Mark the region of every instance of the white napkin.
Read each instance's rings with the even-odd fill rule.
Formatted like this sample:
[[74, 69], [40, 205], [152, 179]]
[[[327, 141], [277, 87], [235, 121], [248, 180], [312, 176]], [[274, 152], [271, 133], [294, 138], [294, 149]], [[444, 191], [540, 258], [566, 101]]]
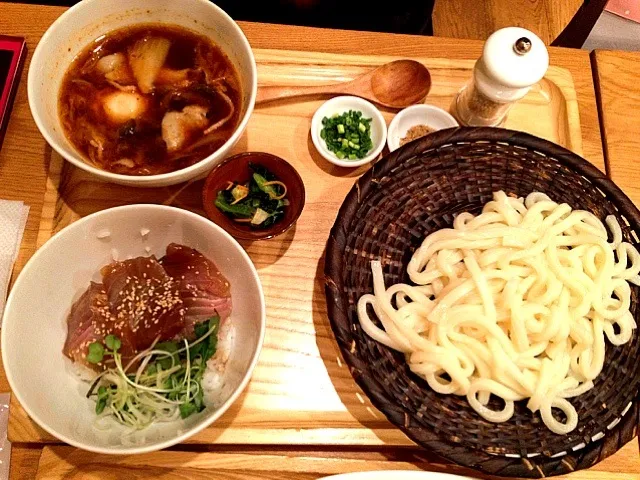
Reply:
[[[22, 202], [14, 201], [0, 200], [0, 327], [5, 304], [8, 287], [14, 263], [18, 255], [29, 211], [29, 207]], [[11, 449], [11, 444], [7, 438], [7, 425], [9, 406], [9, 393], [0, 395], [0, 480], [8, 480]]]
[[8, 287], [14, 263], [18, 255], [21, 242], [28, 215], [29, 209], [23, 202], [3, 200], [0, 200], [0, 326], [7, 294]]
[[7, 480], [9, 477], [9, 472], [11, 449], [11, 444], [7, 438], [7, 427], [9, 408], [9, 393], [0, 394], [0, 480]]

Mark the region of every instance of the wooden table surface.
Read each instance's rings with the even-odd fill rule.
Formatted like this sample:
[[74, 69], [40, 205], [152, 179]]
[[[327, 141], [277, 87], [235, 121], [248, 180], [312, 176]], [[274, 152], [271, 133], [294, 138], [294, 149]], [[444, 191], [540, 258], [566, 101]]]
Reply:
[[[440, 0], [435, 2], [433, 14], [433, 29], [434, 35], [446, 37], [478, 39], [484, 40], [493, 32], [498, 29], [515, 25], [523, 27], [534, 32], [547, 44], [555, 40], [568, 24], [583, 4], [583, 0], [475, 0], [473, 4], [474, 8], [470, 10], [468, 0]], [[464, 14], [464, 20], [459, 19]]]
[[595, 87], [600, 100], [600, 117], [604, 152], [609, 161], [609, 175], [637, 205], [640, 205], [640, 163], [637, 158], [640, 151], [640, 83], [640, 52], [596, 51], [592, 53]]
[[[29, 54], [0, 156], [0, 197], [25, 201], [31, 209], [18, 262], [18, 269], [34, 253], [48, 165], [42, 160], [51, 156], [47, 154], [50, 148], [38, 132], [29, 112], [26, 91], [26, 74], [30, 57], [40, 37], [49, 25], [63, 12], [64, 8], [0, 3], [0, 33], [27, 37]], [[254, 48], [269, 48], [340, 53], [426, 56], [461, 59], [474, 59], [480, 55], [482, 42], [371, 33], [361, 33], [294, 27], [240, 23]], [[550, 49], [551, 63], [568, 69], [573, 77], [578, 97], [584, 156], [604, 170], [604, 163], [596, 98], [588, 52]], [[638, 450], [628, 445], [624, 449], [591, 471], [572, 474], [571, 479], [604, 478], [640, 479], [640, 466], [628, 458]], [[42, 449], [15, 445], [12, 460], [11, 478], [34, 478]], [[302, 457], [323, 457], [340, 456], [333, 452], [288, 451], [287, 455]], [[355, 452], [350, 455], [357, 457], [385, 458], [386, 453], [375, 452]], [[10, 390], [0, 364], [0, 392]], [[268, 478], [248, 473], [244, 475], [239, 470], [228, 478]], [[252, 454], [239, 447], [225, 447], [227, 454]], [[621, 157], [621, 163], [632, 162], [633, 156]], [[618, 165], [609, 166], [613, 173], [618, 170]], [[295, 478], [292, 471], [290, 475], [276, 478]], [[628, 188], [614, 177], [623, 188]], [[274, 450], [274, 456], [283, 454]], [[609, 155], [610, 159], [618, 160], [615, 156]], [[310, 475], [299, 478], [315, 478]], [[268, 447], [262, 447], [260, 453]]]

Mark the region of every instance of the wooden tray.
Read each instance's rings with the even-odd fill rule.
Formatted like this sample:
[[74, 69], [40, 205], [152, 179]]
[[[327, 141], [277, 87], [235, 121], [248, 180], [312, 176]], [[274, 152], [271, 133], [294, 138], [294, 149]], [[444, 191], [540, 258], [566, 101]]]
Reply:
[[[499, 479], [447, 463], [423, 450], [397, 449], [393, 452], [322, 451], [292, 452], [229, 451], [220, 449], [203, 452], [165, 451], [160, 455], [155, 453], [131, 456], [115, 456], [97, 455], [68, 447], [57, 446], [44, 448], [38, 464], [36, 479], [41, 480], [56, 480], [82, 478], [150, 478], [166, 480], [197, 479], [238, 480], [249, 479], [280, 480], [315, 480], [329, 475], [376, 470], [397, 470], [442, 472], [463, 475], [478, 479]], [[606, 459], [588, 470], [583, 470], [560, 476], [554, 479], [580, 480], [637, 479], [640, 473], [635, 442], [630, 442], [614, 457]]]
[[[323, 250], [338, 209], [355, 179], [369, 167], [346, 169], [333, 166], [316, 153], [309, 135], [311, 116], [323, 100], [285, 102], [256, 109], [235, 151], [267, 151], [285, 158], [297, 168], [305, 183], [307, 191], [306, 207], [295, 227], [276, 239], [243, 244], [258, 269], [265, 291], [267, 310], [267, 332], [260, 360], [246, 391], [223, 417], [212, 426], [190, 439], [190, 443], [357, 445], [412, 445], [411, 441], [395, 428], [374, 408], [356, 385], [341, 358], [327, 319], [323, 282]], [[103, 183], [52, 154], [37, 245], [42, 244], [56, 232], [83, 216], [112, 206], [134, 203], [158, 203], [174, 205], [201, 213], [201, 181], [157, 189], [137, 189]], [[511, 112], [505, 127], [525, 131], [553, 141], [581, 154], [582, 146], [577, 100], [571, 73], [562, 68], [550, 67], [546, 76]], [[295, 84], [317, 84], [349, 80], [373, 67], [393, 59], [381, 56], [352, 56], [272, 50], [256, 50], [260, 85]], [[435, 58], [417, 58], [431, 70], [433, 85], [428, 102], [448, 109], [454, 95], [470, 77], [473, 62]], [[9, 439], [14, 442], [50, 442], [55, 440], [31, 421], [16, 400], [12, 400], [9, 422]], [[388, 122], [394, 112], [383, 112]]]

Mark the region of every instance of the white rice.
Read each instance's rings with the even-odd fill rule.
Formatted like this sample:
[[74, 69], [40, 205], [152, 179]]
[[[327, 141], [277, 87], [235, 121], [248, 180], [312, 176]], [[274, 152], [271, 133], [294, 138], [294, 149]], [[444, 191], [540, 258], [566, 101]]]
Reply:
[[96, 237], [99, 239], [106, 239], [110, 237], [111, 235], [111, 234], [110, 230], [106, 229], [101, 229], [96, 235]]
[[235, 328], [229, 318], [221, 326], [218, 336], [217, 350], [215, 354], [207, 363], [207, 367], [202, 382], [202, 387], [204, 391], [204, 396], [205, 404], [210, 407], [217, 407], [223, 402], [226, 397], [225, 391], [226, 377], [225, 373], [227, 364], [232, 350], [235, 338]]
[[90, 383], [94, 380], [97, 375], [95, 371], [86, 366], [79, 363], [75, 363], [66, 356], [63, 356], [65, 363], [66, 368], [69, 373], [73, 376], [84, 382]]

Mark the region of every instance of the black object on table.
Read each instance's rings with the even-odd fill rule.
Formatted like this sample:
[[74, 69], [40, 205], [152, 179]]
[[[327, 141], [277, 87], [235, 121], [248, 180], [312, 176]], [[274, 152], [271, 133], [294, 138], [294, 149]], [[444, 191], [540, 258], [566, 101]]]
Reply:
[[[257, 0], [250, 1], [236, 0], [215, 0], [214, 2], [236, 20], [240, 20], [295, 25], [370, 31], [429, 35], [433, 34], [431, 16], [435, 0], [398, 0], [377, 4], [369, 0]], [[71, 6], [78, 2], [74, 0], [23, 0], [19, 3], [65, 6]], [[322, 50], [320, 44], [317, 49]]]

